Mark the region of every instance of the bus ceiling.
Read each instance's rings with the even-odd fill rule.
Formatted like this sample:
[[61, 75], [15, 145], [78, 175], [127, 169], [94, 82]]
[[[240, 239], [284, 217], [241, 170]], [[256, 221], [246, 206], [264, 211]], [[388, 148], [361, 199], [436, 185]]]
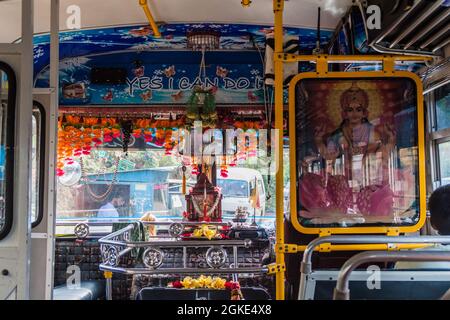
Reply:
[[[273, 25], [273, 15], [272, 0], [263, 0], [255, 1], [248, 7], [243, 7], [240, 0], [210, 0], [206, 1], [186, 0], [181, 1], [173, 0], [153, 0], [148, 2], [148, 6], [156, 24], [183, 22], [195, 23], [212, 22], [231, 24], [241, 23], [263, 25]], [[60, 30], [66, 30], [70, 28], [74, 13], [80, 12], [81, 28], [85, 29], [98, 28], [109, 26], [136, 25], [148, 23], [148, 19], [140, 4], [141, 0], [116, 0], [100, 1], [78, 0], [60, 0]], [[316, 28], [317, 1], [312, 0], [304, 1], [286, 1], [285, 20], [285, 26]], [[20, 37], [20, 0], [7, 0], [0, 3], [2, 15], [2, 22], [9, 27], [0, 29], [0, 42], [12, 42]], [[332, 5], [329, 10], [322, 12], [323, 28], [333, 30], [346, 10], [341, 8], [351, 4], [352, 0], [341, 0], [335, 9]], [[35, 5], [35, 16], [48, 16], [50, 1], [43, 1]], [[35, 33], [44, 33], [49, 31], [49, 26], [46, 19], [35, 19]]]

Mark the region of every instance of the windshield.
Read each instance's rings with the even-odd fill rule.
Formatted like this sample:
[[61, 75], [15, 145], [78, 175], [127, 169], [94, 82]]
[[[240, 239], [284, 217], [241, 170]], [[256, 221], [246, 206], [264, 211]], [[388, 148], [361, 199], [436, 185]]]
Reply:
[[249, 193], [248, 182], [243, 180], [226, 179], [219, 179], [217, 180], [217, 184], [221, 189], [222, 193], [224, 197], [248, 197]]

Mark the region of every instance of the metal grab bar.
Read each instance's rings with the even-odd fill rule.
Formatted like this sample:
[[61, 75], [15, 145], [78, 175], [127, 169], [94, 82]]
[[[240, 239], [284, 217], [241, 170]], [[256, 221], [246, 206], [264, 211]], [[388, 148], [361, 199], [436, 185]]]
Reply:
[[359, 266], [364, 263], [377, 262], [412, 261], [446, 261], [450, 262], [450, 252], [415, 251], [401, 252], [391, 252], [387, 251], [381, 252], [372, 252], [368, 251], [357, 254], [345, 262], [339, 273], [336, 286], [333, 295], [333, 300], [350, 300], [350, 291], [348, 286], [350, 274]]
[[84, 220], [74, 221], [57, 221], [56, 226], [75, 226], [81, 223], [94, 226], [110, 226], [115, 223], [127, 223], [127, 222], [131, 223], [139, 221], [145, 225], [165, 225], [178, 224], [190, 226], [204, 225], [225, 226], [231, 226], [231, 222], [199, 222], [177, 221], [178, 220], [172, 221], [142, 221], [137, 218], [128, 218], [124, 219], [120, 219], [108, 221], [88, 221]]
[[251, 246], [252, 242], [251, 240], [224, 240], [198, 241], [194, 240], [182, 241], [147, 241], [143, 242], [133, 241], [118, 241], [106, 239], [105, 237], [98, 240], [99, 244], [105, 244], [114, 245], [125, 246], [129, 248], [139, 248], [152, 246], [153, 247], [200, 247], [223, 246], [230, 246], [247, 247]]
[[252, 241], [248, 239], [244, 240], [213, 240], [208, 242], [199, 240], [179, 241], [175, 240], [161, 241], [139, 241], [117, 240], [113, 239], [135, 228], [136, 224], [129, 224], [129, 225], [121, 229], [99, 239], [98, 242], [99, 244], [119, 246], [123, 246], [129, 248], [139, 248], [152, 246], [157, 247], [200, 247], [223, 246], [230, 246], [244, 247], [248, 248], [252, 245]]
[[395, 236], [381, 236], [377, 235], [355, 236], [356, 235], [348, 236], [335, 235], [337, 236], [330, 236], [320, 237], [315, 239], [309, 243], [304, 251], [303, 257], [300, 268], [300, 274], [299, 299], [302, 300], [305, 298], [306, 283], [308, 278], [312, 271], [312, 265], [311, 261], [314, 250], [320, 245], [325, 243], [346, 244], [394, 244], [409, 243], [432, 244], [450, 244], [450, 236], [423, 236], [417, 237]]
[[116, 267], [100, 264], [99, 268], [103, 271], [109, 271], [115, 273], [127, 274], [131, 275], [144, 274], [149, 274], [153, 275], [162, 274], [240, 274], [247, 273], [251, 274], [260, 273], [268, 273], [268, 267], [250, 267], [228, 268], [186, 268], [167, 268], [159, 269], [137, 268], [124, 268]]

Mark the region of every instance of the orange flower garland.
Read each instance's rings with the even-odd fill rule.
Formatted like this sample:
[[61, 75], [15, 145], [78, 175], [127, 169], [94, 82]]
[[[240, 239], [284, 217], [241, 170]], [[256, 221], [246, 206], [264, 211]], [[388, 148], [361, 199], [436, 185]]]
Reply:
[[73, 164], [73, 157], [77, 157], [90, 154], [92, 148], [102, 144], [102, 130], [96, 127], [99, 119], [92, 117], [86, 117], [82, 119], [78, 116], [66, 115], [64, 123], [64, 117], [60, 117], [58, 123], [59, 127], [58, 134], [58, 144], [57, 171], [57, 175], [60, 176], [64, 174], [63, 168], [65, 164]]
[[[78, 116], [76, 115], [65, 114], [58, 119], [58, 140], [57, 175], [60, 176], [64, 174], [63, 169], [65, 165], [74, 163], [74, 157], [81, 157], [85, 155], [89, 155], [92, 149], [121, 136], [120, 119], [113, 117]], [[155, 119], [150, 118], [139, 118], [132, 120], [132, 135], [136, 138], [143, 138], [145, 142], [152, 142], [165, 148], [165, 155], [171, 155], [179, 140], [183, 138], [176, 129], [185, 127], [186, 123], [185, 117], [174, 119]], [[226, 177], [228, 174], [227, 166], [235, 166], [238, 160], [245, 159], [249, 156], [256, 156], [256, 139], [250, 139], [250, 143], [245, 139], [241, 139], [238, 148], [238, 155], [229, 156], [225, 156], [221, 165], [221, 176]], [[259, 121], [234, 121], [233, 126], [245, 130], [257, 130], [264, 127], [264, 123]], [[198, 173], [198, 167], [193, 163], [193, 174]]]
[[[64, 174], [63, 167], [67, 164], [71, 164], [74, 162], [73, 157], [79, 157], [90, 154], [92, 148], [97, 147], [103, 143], [108, 143], [121, 136], [120, 122], [119, 119], [111, 117], [84, 117], [66, 114], [60, 117], [58, 121], [58, 142], [57, 175], [60, 176]], [[173, 138], [173, 128], [179, 128], [184, 126], [185, 122], [185, 118], [165, 120], [157, 120], [148, 118], [133, 119], [133, 128], [132, 135], [136, 138], [143, 138], [146, 142], [150, 142], [154, 141], [157, 145], [164, 146], [167, 155], [170, 155], [177, 143]]]

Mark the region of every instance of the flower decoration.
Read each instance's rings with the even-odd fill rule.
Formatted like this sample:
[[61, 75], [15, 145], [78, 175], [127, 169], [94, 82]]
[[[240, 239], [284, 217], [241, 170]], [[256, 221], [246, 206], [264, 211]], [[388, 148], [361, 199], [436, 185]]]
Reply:
[[243, 129], [245, 131], [251, 129], [257, 130], [265, 127], [265, 122], [261, 121], [236, 121], [232, 123], [235, 128]]
[[193, 278], [189, 276], [184, 278], [183, 280], [177, 280], [172, 282], [167, 286], [180, 289], [197, 289], [201, 288], [212, 289], [217, 289], [222, 290], [220, 289], [235, 290], [240, 290], [240, 286], [238, 282], [228, 281], [224, 279], [219, 277], [214, 277], [201, 275], [197, 278]]
[[[103, 144], [112, 142], [113, 140], [122, 136], [122, 126], [124, 122], [120, 119], [112, 117], [77, 116], [79, 115], [64, 114], [58, 120], [58, 144], [57, 175], [60, 176], [64, 175], [64, 169], [65, 164], [73, 163], [73, 157], [81, 157], [90, 154], [92, 149], [98, 147]], [[130, 120], [131, 124], [131, 129], [129, 133], [136, 138], [143, 138], [145, 142], [152, 142], [160, 146], [164, 146], [166, 151], [166, 155], [170, 155], [177, 144], [173, 134], [174, 128], [179, 128], [185, 126], [185, 119], [182, 117], [178, 119], [162, 120], [156, 120], [152, 118], [141, 118]]]
[[228, 177], [228, 174], [227, 165], [221, 165], [220, 174], [221, 177], [226, 178]]
[[192, 236], [198, 238], [206, 237], [209, 240], [221, 235], [218, 235], [217, 228], [215, 228], [211, 226], [205, 225], [203, 225], [198, 228], [197, 228], [193, 231]]
[[[74, 162], [74, 157], [82, 157], [90, 154], [93, 149], [121, 137], [123, 130], [122, 126], [124, 122], [131, 123], [131, 128], [126, 133], [136, 138], [142, 138], [147, 143], [151, 143], [165, 148], [165, 155], [172, 155], [176, 147], [184, 139], [178, 129], [191, 126], [187, 119], [191, 114], [187, 111], [187, 117], [171, 117], [167, 119], [156, 119], [152, 117], [144, 118], [137, 118], [130, 120], [113, 117], [82, 116], [71, 114], [64, 114], [58, 118], [58, 143], [57, 176], [64, 175], [64, 166]], [[217, 120], [214, 98], [208, 90], [201, 92], [196, 88], [191, 106], [204, 104], [201, 113], [195, 113], [195, 119], [203, 120], [206, 126], [215, 127]], [[238, 154], [231, 156], [223, 161], [220, 168], [220, 177], [228, 178], [228, 166], [235, 166], [238, 160], [245, 159], [250, 156], [256, 156], [256, 139], [241, 139], [238, 148]], [[265, 124], [261, 121], [235, 121], [230, 117], [227, 121], [235, 127], [245, 131], [261, 129]], [[192, 174], [199, 175], [197, 163], [191, 159], [189, 164], [192, 165]], [[206, 99], [201, 102], [195, 100], [204, 95]]]
[[182, 285], [181, 281], [177, 280], [173, 282], [172, 283], [172, 287], [177, 288], [183, 288], [183, 283]]

